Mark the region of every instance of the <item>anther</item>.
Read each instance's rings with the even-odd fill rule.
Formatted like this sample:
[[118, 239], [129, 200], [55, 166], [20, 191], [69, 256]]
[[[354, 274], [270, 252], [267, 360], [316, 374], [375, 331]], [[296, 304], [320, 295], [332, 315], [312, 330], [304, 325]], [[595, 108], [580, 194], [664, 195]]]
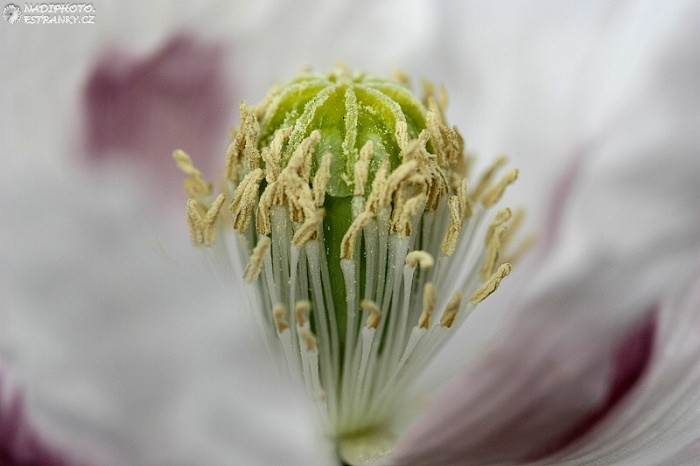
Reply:
[[276, 304], [273, 308], [273, 318], [277, 332], [280, 334], [289, 329], [289, 324], [287, 320], [287, 309], [284, 305], [280, 304]]
[[463, 296], [461, 292], [455, 292], [455, 293], [447, 304], [441, 316], [440, 323], [441, 327], [451, 328], [458, 312], [460, 308]]
[[395, 135], [397, 143], [402, 155], [403, 155], [402, 159], [404, 159], [407, 152], [409, 140], [408, 133], [408, 127], [406, 121], [400, 121], [400, 120], [396, 122], [395, 131]]
[[306, 220], [296, 231], [292, 239], [292, 244], [295, 246], [301, 246], [310, 240], [315, 238], [319, 227], [322, 223], [325, 213], [325, 209], [317, 209], [312, 215], [308, 216]]
[[369, 174], [369, 165], [374, 153], [374, 141], [368, 140], [360, 150], [360, 154], [359, 159], [354, 168], [354, 186], [353, 195], [358, 196], [364, 195], [366, 182]]
[[466, 219], [471, 217], [473, 213], [472, 205], [468, 195], [467, 180], [463, 178], [459, 183], [458, 181], [456, 192], [457, 192], [457, 196], [460, 202], [460, 209], [462, 214], [462, 218]]
[[369, 313], [366, 323], [366, 327], [370, 329], [376, 329], [380, 322], [380, 310], [378, 306], [374, 301], [370, 300], [364, 300], [359, 304], [362, 310]]
[[448, 200], [448, 205], [450, 216], [449, 226], [441, 246], [441, 252], [446, 256], [451, 256], [455, 251], [463, 220], [460, 210], [460, 202], [457, 196], [450, 196]]
[[237, 188], [232, 202], [230, 208], [234, 215], [233, 228], [241, 232], [246, 231], [253, 214], [253, 211], [258, 198], [259, 187], [260, 183], [265, 176], [263, 170], [259, 168], [248, 173], [243, 179]]
[[422, 270], [427, 270], [431, 269], [434, 265], [434, 260], [432, 255], [425, 251], [420, 250], [416, 250], [408, 253], [405, 261], [408, 266], [415, 268], [418, 264]]
[[488, 188], [496, 172], [507, 162], [507, 158], [505, 156], [501, 156], [496, 159], [483, 173], [480, 178], [476, 186], [472, 192], [470, 197], [473, 203], [481, 199], [483, 194]]
[[308, 316], [311, 310], [311, 303], [307, 300], [302, 300], [296, 302], [294, 311], [296, 324], [302, 328], [308, 321]]
[[500, 225], [495, 228], [492, 237], [491, 237], [487, 246], [486, 257], [481, 269], [480, 274], [482, 280], [487, 279], [492, 273], [502, 248], [501, 238], [506, 230], [505, 225]]
[[426, 194], [421, 193], [405, 201], [400, 207], [399, 214], [394, 229], [398, 232], [400, 237], [406, 237], [411, 235], [413, 218], [425, 205], [427, 198]]
[[189, 176], [184, 180], [184, 185], [189, 197], [197, 199], [210, 195], [212, 190], [212, 185], [206, 181], [202, 174], [194, 165], [191, 159], [187, 153], [181, 150], [177, 150], [173, 152], [173, 157], [179, 169]]
[[266, 236], [263, 236], [253, 250], [249, 261], [244, 272], [244, 280], [249, 283], [253, 283], [257, 280], [262, 268], [265, 255], [271, 244], [270, 238]]
[[496, 272], [473, 293], [470, 299], [472, 304], [475, 305], [481, 302], [493, 293], [498, 287], [503, 278], [505, 278], [511, 271], [512, 267], [510, 263], [505, 263], [498, 267]]
[[296, 172], [304, 181], [308, 182], [311, 169], [311, 160], [313, 152], [316, 146], [320, 141], [321, 135], [319, 130], [313, 130], [309, 136], [301, 142], [288, 162], [286, 169]]
[[415, 160], [410, 160], [399, 165], [388, 177], [381, 205], [386, 207], [390, 204], [392, 196], [402, 182], [414, 174], [418, 167], [418, 162]]
[[310, 330], [304, 328], [300, 333], [301, 340], [305, 343], [306, 349], [309, 352], [317, 352], [317, 342], [316, 338]]
[[374, 218], [374, 214], [368, 211], [364, 211], [354, 220], [341, 240], [341, 258], [346, 259], [352, 259], [354, 254], [355, 245], [358, 237], [362, 229]]
[[481, 200], [483, 205], [486, 207], [491, 207], [500, 200], [506, 188], [516, 180], [518, 176], [518, 170], [515, 167], [506, 173], [503, 178], [486, 193]]
[[393, 80], [407, 88], [411, 87], [409, 75], [404, 71], [398, 68], [394, 68], [392, 71], [392, 78]]
[[436, 292], [435, 285], [431, 282], [427, 282], [424, 287], [423, 300], [423, 309], [418, 322], [418, 328], [428, 329], [436, 306]]
[[187, 219], [193, 244], [197, 245], [210, 246], [214, 243], [215, 237], [215, 224], [221, 209], [225, 201], [225, 194], [221, 193], [217, 197], [208, 210], [204, 211], [205, 207], [200, 203], [194, 199], [189, 199], [187, 205]]
[[324, 203], [327, 184], [330, 177], [330, 168], [332, 153], [325, 153], [322, 158], [320, 166], [314, 178], [313, 185], [313, 195], [315, 206], [320, 208]]
[[[494, 235], [496, 229], [510, 219], [512, 214], [511, 209], [506, 207], [498, 212], [493, 220], [489, 226], [485, 238], [484, 244], [487, 246], [491, 241]], [[503, 234], [502, 239], [507, 235]]]

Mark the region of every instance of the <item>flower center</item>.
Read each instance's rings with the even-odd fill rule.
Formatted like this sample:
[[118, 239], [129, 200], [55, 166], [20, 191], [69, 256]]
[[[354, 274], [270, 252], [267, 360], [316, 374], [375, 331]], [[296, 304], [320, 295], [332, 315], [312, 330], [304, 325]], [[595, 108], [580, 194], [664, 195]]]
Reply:
[[[394, 417], [404, 401], [405, 387], [417, 376], [476, 305], [492, 293], [512, 268], [504, 254], [519, 218], [506, 208], [490, 216], [488, 212], [518, 175], [514, 168], [495, 180], [506, 159], [500, 158], [468, 188], [469, 169], [461, 135], [445, 124], [446, 97], [427, 83], [422, 103], [413, 96], [404, 79], [390, 80], [339, 70], [326, 75], [305, 74], [276, 89], [256, 108], [241, 104], [241, 123], [235, 131], [227, 156], [226, 185], [217, 197], [184, 152], [175, 152], [176, 163], [189, 175], [185, 183], [191, 198], [188, 204], [188, 220], [194, 244], [207, 247], [214, 262], [230, 257], [225, 241], [216, 241], [217, 236], [229, 236], [233, 226], [257, 318], [272, 349], [282, 354], [291, 374], [302, 379], [328, 430], [339, 438], [353, 439], [381, 428]], [[228, 199], [231, 216], [221, 213]]]

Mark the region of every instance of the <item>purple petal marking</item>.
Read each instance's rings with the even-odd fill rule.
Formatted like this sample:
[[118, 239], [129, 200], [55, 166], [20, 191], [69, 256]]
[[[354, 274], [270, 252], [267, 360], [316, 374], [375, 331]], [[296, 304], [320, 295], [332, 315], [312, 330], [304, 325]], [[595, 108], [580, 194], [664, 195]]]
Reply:
[[652, 358], [658, 326], [658, 317], [657, 310], [655, 309], [649, 313], [649, 317], [637, 328], [630, 332], [612, 355], [613, 363], [613, 371], [606, 400], [600, 408], [562, 439], [562, 441], [543, 452], [532, 456], [529, 460], [541, 459], [562, 450], [584, 436], [608, 415], [611, 414], [620, 401], [633, 390], [648, 368]]
[[18, 389], [9, 386], [8, 378], [5, 370], [0, 362], [0, 464], [10, 466], [27, 466], [31, 465], [52, 466], [73, 466], [84, 465], [88, 464], [79, 460], [57, 446], [46, 440], [37, 427], [33, 424], [26, 411], [23, 393]]
[[114, 48], [103, 53], [87, 77], [83, 93], [85, 151], [90, 162], [117, 162], [134, 166], [136, 171], [145, 171], [148, 179], [158, 182], [168, 190], [181, 189], [181, 177], [171, 159], [172, 151], [177, 148], [185, 150], [193, 156], [198, 166], [208, 176], [224, 161], [227, 127], [232, 120], [235, 109], [231, 82], [225, 71], [225, 56], [220, 44], [199, 42], [190, 34], [180, 33], [170, 39], [163, 47], [147, 57], [133, 57], [128, 52]]

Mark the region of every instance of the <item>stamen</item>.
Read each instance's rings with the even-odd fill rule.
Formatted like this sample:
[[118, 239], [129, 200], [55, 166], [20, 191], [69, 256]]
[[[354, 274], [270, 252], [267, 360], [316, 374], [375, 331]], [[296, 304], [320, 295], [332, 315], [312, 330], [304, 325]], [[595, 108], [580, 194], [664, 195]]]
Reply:
[[311, 308], [311, 304], [307, 299], [302, 301], [297, 301], [295, 305], [295, 320], [298, 326], [304, 327], [308, 321], [308, 316], [310, 312]]
[[512, 264], [517, 264], [521, 259], [535, 244], [537, 240], [537, 236], [533, 234], [529, 234], [524, 237], [519, 243], [517, 247], [507, 253], [507, 254], [504, 258], [506, 261]]
[[482, 199], [482, 203], [483, 203], [485, 207], [491, 207], [500, 200], [506, 188], [516, 180], [518, 176], [518, 171], [515, 167], [507, 172], [504, 176], [496, 185], [492, 187], [490, 191], [486, 193]]
[[292, 239], [292, 244], [295, 246], [301, 246], [310, 240], [315, 238], [319, 228], [322, 224], [325, 213], [325, 209], [318, 209], [310, 216], [307, 219], [296, 231]]
[[458, 291], [453, 296], [447, 304], [441, 316], [440, 323], [441, 327], [451, 328], [458, 312], [460, 308], [462, 299], [463, 297], [462, 293]]
[[276, 304], [273, 309], [273, 318], [277, 332], [280, 334], [284, 333], [285, 331], [289, 329], [289, 324], [287, 320], [287, 308], [281, 304]]
[[411, 252], [407, 254], [405, 262], [409, 267], [415, 268], [418, 264], [422, 270], [427, 270], [431, 269], [434, 265], [434, 260], [432, 255], [424, 251], [417, 250]]
[[317, 342], [316, 338], [310, 330], [304, 329], [300, 334], [301, 339], [305, 343], [307, 351], [312, 352], [317, 352]]
[[266, 236], [262, 236], [258, 243], [253, 250], [248, 264], [244, 273], [244, 280], [249, 283], [254, 283], [258, 278], [261, 272], [265, 255], [271, 244], [270, 238]]
[[399, 214], [397, 220], [394, 225], [393, 230], [399, 233], [399, 237], [406, 237], [411, 235], [413, 220], [414, 216], [418, 214], [424, 207], [428, 197], [425, 194], [421, 193], [404, 202], [402, 206], [398, 210]]
[[461, 230], [462, 222], [462, 216], [460, 210], [460, 202], [458, 196], [450, 196], [448, 203], [450, 218], [450, 220], [447, 232], [441, 245], [441, 252], [446, 256], [450, 256], [454, 253]]
[[248, 173], [243, 179], [236, 190], [230, 209], [234, 213], [233, 228], [240, 232], [245, 232], [247, 229], [253, 214], [253, 211], [258, 198], [259, 187], [262, 180], [265, 176], [263, 170], [258, 168]]
[[496, 172], [507, 162], [507, 157], [501, 156], [496, 159], [482, 174], [475, 188], [472, 192], [470, 198], [473, 203], [479, 200], [490, 184]]
[[187, 205], [187, 219], [193, 244], [197, 246], [210, 246], [214, 243], [216, 230], [215, 224], [226, 197], [222, 192], [217, 197], [209, 209], [205, 211], [205, 207], [201, 203], [194, 199], [189, 199]]
[[271, 209], [274, 204], [275, 206], [275, 200], [278, 196], [279, 181], [275, 181], [269, 184], [268, 184], [260, 198], [256, 216], [256, 229], [259, 234], [264, 235], [269, 235], [271, 232]]
[[473, 213], [473, 208], [470, 200], [468, 195], [467, 180], [465, 179], [457, 183], [457, 196], [460, 202], [460, 209], [462, 213], [462, 218], [466, 219], [471, 217]]
[[374, 218], [374, 214], [372, 212], [364, 211], [354, 220], [343, 237], [341, 244], [341, 259], [352, 259], [354, 254], [355, 246], [360, 231]]
[[366, 204], [366, 211], [369, 211], [375, 214], [378, 212], [380, 206], [380, 202], [384, 196], [384, 194], [387, 189], [387, 180], [388, 164], [386, 161], [379, 169], [376, 174], [372, 186], [371, 192]]
[[188, 154], [181, 150], [177, 150], [173, 152], [173, 157], [178, 168], [188, 176], [184, 182], [184, 186], [190, 198], [201, 199], [211, 194], [212, 189], [212, 185], [208, 183], [202, 174], [194, 165]]
[[369, 139], [361, 149], [359, 159], [354, 168], [355, 184], [353, 194], [356, 196], [363, 196], [365, 192], [365, 186], [369, 172], [369, 165], [374, 153], [374, 141], [370, 140]]
[[[502, 263], [522, 215], [503, 208], [488, 224], [489, 210], [518, 175], [513, 169], [497, 182], [493, 180], [506, 159], [499, 157], [475, 184], [467, 186], [468, 163], [461, 133], [446, 123], [447, 96], [443, 88], [424, 81], [424, 105], [410, 93], [408, 76], [396, 70], [394, 82], [344, 69], [325, 75], [308, 73], [272, 90], [255, 108], [241, 103], [241, 121], [227, 149], [224, 192], [213, 200], [212, 189], [184, 151], [176, 151], [173, 158], [187, 176], [187, 220], [194, 245], [212, 246], [208, 253], [228, 256], [230, 241], [214, 243], [218, 232], [236, 236], [241, 257], [249, 257], [243, 274], [253, 305], [262, 308], [255, 314], [273, 353], [283, 355], [290, 373], [303, 383], [329, 434], [342, 439], [385, 428], [401, 408], [405, 389], [483, 299], [491, 295], [511, 269], [510, 262]], [[219, 216], [227, 195], [230, 201], [231, 216]], [[445, 304], [438, 294], [458, 289]], [[443, 307], [438, 321], [433, 322], [438, 303]], [[226, 228], [230, 220], [235, 232]]]
[[407, 153], [408, 146], [409, 140], [408, 131], [408, 127], [406, 121], [397, 121], [395, 129], [395, 135], [398, 146], [404, 158]]
[[277, 180], [279, 176], [280, 172], [281, 155], [283, 147], [292, 132], [292, 128], [284, 128], [276, 131], [269, 147], [264, 148], [261, 152], [261, 156], [265, 164], [265, 168], [266, 180], [268, 184]]
[[[494, 219], [490, 225], [485, 236], [485, 240], [484, 244], [488, 246], [494, 236], [496, 229], [501, 226], [507, 221], [511, 218], [511, 209], [506, 207], [498, 212]], [[503, 245], [505, 242], [506, 232], [500, 236]], [[506, 231], [510, 231], [510, 227], [509, 229]]]
[[391, 201], [391, 197], [398, 188], [400, 184], [412, 176], [418, 167], [418, 162], [415, 160], [411, 160], [402, 164], [390, 174], [387, 180], [383, 200], [380, 206], [388, 206]]
[[319, 130], [313, 130], [309, 136], [301, 142], [289, 160], [285, 169], [298, 174], [304, 182], [308, 182], [311, 169], [311, 161], [314, 149], [319, 143], [321, 138], [321, 134]]
[[481, 268], [480, 275], [483, 280], [487, 279], [492, 273], [499, 255], [501, 248], [501, 238], [507, 228], [503, 224], [494, 229], [493, 235], [492, 235], [487, 246], [486, 258]]
[[327, 184], [330, 177], [330, 166], [332, 154], [327, 152], [323, 156], [320, 166], [314, 178], [313, 187], [313, 194], [314, 202], [316, 207], [322, 207], [324, 203]]
[[259, 133], [260, 129], [254, 110], [243, 101], [240, 107], [241, 116], [243, 123], [240, 133], [244, 139], [242, 158], [247, 162], [246, 167], [249, 172], [259, 167], [260, 155], [258, 148]]
[[508, 263], [503, 263], [494, 274], [473, 293], [470, 300], [473, 305], [475, 305], [481, 302], [493, 293], [498, 287], [502, 279], [506, 277], [511, 272], [512, 266]]
[[432, 282], [427, 282], [424, 288], [423, 303], [423, 310], [420, 316], [418, 324], [418, 328], [428, 329], [430, 325], [435, 308], [436, 304], [436, 293], [435, 286]]
[[392, 71], [392, 79], [398, 83], [406, 87], [407, 88], [411, 88], [410, 77], [406, 72], [398, 68], [394, 68]]
[[370, 300], [363, 300], [360, 305], [361, 309], [366, 312], [370, 313], [367, 319], [366, 324], [366, 328], [371, 329], [375, 329], [379, 326], [380, 320], [380, 310], [378, 306], [374, 301]]

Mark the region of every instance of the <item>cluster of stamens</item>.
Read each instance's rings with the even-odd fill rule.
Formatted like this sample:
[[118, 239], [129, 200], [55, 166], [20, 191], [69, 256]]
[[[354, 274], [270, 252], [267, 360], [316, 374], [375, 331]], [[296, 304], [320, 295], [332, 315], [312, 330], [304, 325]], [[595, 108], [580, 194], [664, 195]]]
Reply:
[[[423, 120], [405, 115], [409, 91], [401, 74], [394, 82], [340, 71], [327, 75], [305, 75], [286, 87], [277, 87], [257, 108], [241, 104], [241, 124], [233, 133], [228, 151], [224, 187], [217, 196], [186, 154], [176, 150], [175, 161], [188, 176], [185, 185], [190, 196], [186, 211], [193, 243], [205, 247], [216, 266], [238, 255], [245, 265], [242, 275], [249, 285], [251, 306], [272, 349], [282, 353], [291, 374], [300, 377], [331, 434], [341, 437], [380, 427], [400, 409], [405, 389], [479, 303], [493, 293], [512, 268], [505, 252], [522, 217], [505, 207], [489, 217], [488, 213], [517, 176], [515, 168], [496, 178], [506, 159], [500, 158], [468, 187], [468, 164], [461, 135], [445, 124], [446, 95], [426, 83], [423, 101], [414, 105], [423, 111]], [[313, 127], [329, 98], [334, 95], [343, 102], [343, 128], [338, 144], [324, 144], [325, 126]], [[360, 145], [362, 111], [396, 124], [385, 135], [380, 127]], [[281, 110], [289, 96], [312, 89], [301, 110]], [[385, 106], [377, 110], [364, 104], [371, 98]], [[386, 156], [389, 138], [399, 152]]]

